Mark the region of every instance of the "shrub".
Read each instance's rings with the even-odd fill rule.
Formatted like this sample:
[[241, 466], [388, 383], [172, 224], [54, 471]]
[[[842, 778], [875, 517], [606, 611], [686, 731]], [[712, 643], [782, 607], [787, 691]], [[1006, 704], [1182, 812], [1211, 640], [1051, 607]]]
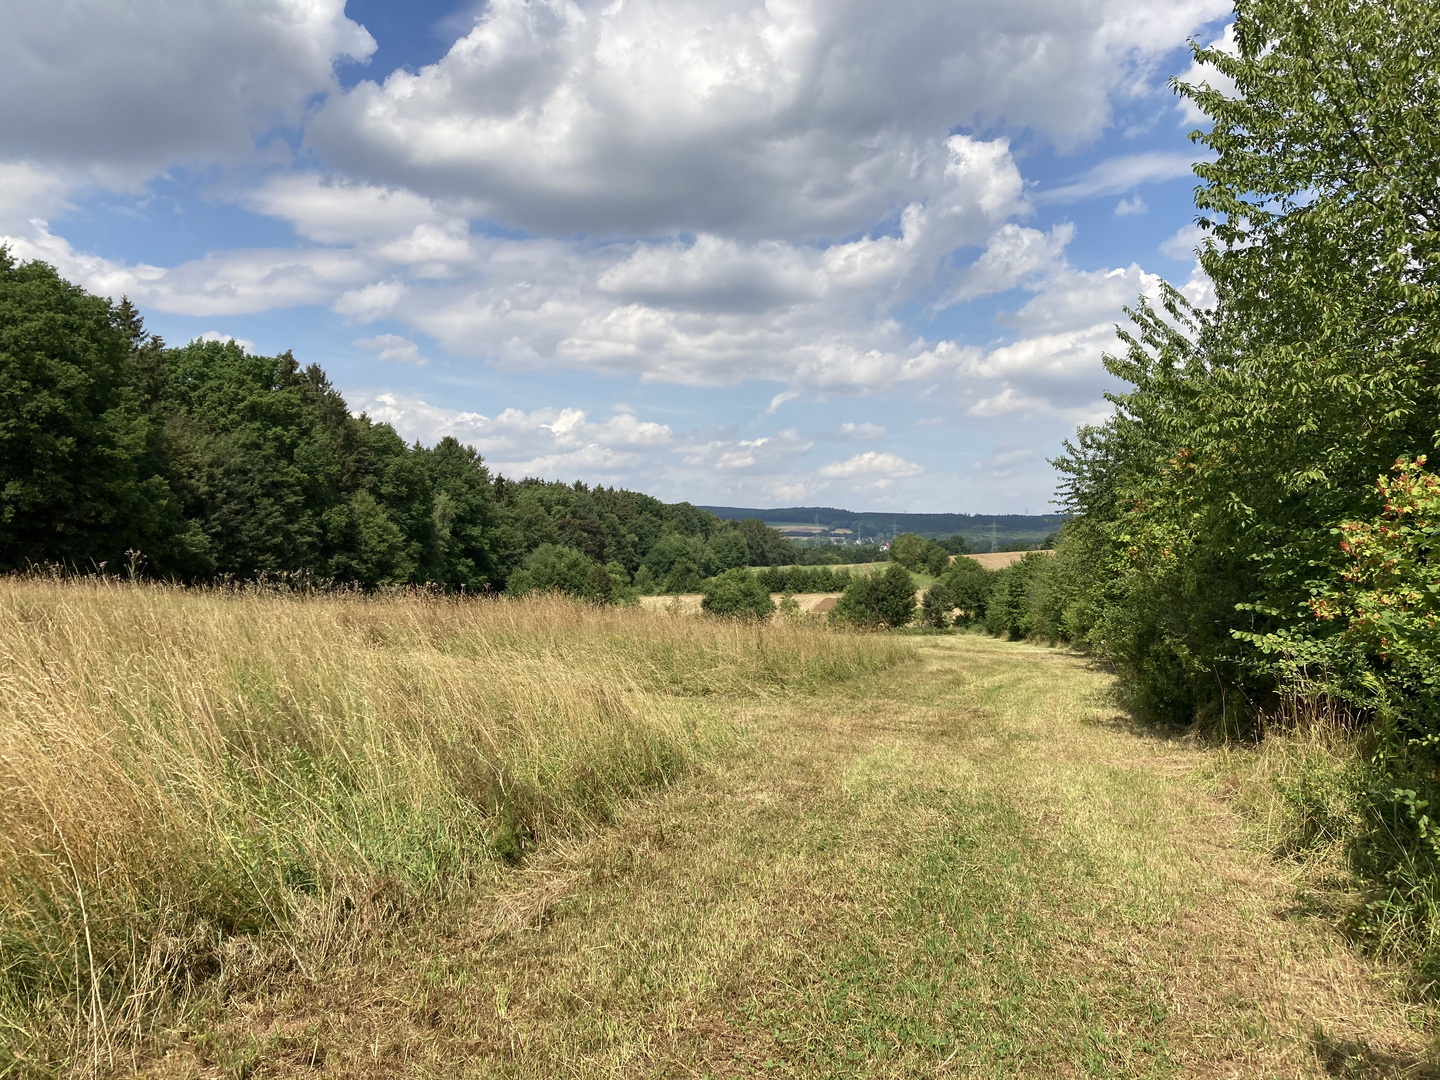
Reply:
[[506, 593], [515, 597], [537, 592], [557, 592], [579, 598], [594, 594], [594, 572], [597, 566], [585, 554], [573, 548], [554, 544], [542, 544], [527, 557], [522, 568], [511, 575], [507, 582]]
[[850, 582], [851, 576], [848, 570], [836, 570], [829, 567], [792, 566], [768, 568], [759, 571], [759, 579], [770, 592], [827, 592], [842, 591]]
[[957, 558], [941, 579], [955, 606], [962, 610], [959, 619], [972, 624], [984, 621], [990, 595], [996, 576], [996, 572], [985, 568], [973, 559]]
[[775, 606], [768, 592], [757, 577], [747, 569], [737, 568], [726, 571], [707, 582], [701, 604], [702, 609], [713, 615], [747, 619], [766, 619], [775, 611]]
[[949, 626], [951, 621], [951, 611], [955, 605], [947, 588], [941, 583], [937, 583], [924, 594], [920, 619], [921, 625], [943, 629]]
[[915, 606], [914, 585], [910, 573], [897, 563], [891, 563], [883, 573], [857, 578], [846, 587], [832, 615], [833, 621], [852, 625], [876, 627], [885, 626], [898, 627], [906, 625], [914, 615]]

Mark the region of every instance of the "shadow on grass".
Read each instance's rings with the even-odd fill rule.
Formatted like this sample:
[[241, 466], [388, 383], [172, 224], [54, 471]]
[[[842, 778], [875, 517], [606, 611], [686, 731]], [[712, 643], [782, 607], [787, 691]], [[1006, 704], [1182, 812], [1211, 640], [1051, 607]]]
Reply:
[[1422, 1056], [1392, 1053], [1374, 1048], [1364, 1041], [1335, 1037], [1318, 1029], [1313, 1038], [1313, 1048], [1324, 1069], [1330, 1076], [1363, 1080], [1404, 1077], [1413, 1080], [1440, 1080], [1440, 1067], [1434, 1060], [1433, 1053]]

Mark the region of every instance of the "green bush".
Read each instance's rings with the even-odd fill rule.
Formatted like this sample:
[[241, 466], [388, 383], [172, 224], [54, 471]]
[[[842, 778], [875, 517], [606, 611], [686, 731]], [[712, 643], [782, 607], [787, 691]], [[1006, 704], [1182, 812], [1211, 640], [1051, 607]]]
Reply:
[[852, 581], [849, 570], [836, 570], [829, 567], [790, 566], [765, 568], [758, 571], [759, 578], [770, 592], [810, 593], [842, 591]]
[[766, 619], [773, 613], [776, 607], [770, 595], [756, 575], [743, 568], [736, 568], [724, 572], [706, 582], [701, 605], [703, 610], [713, 615], [746, 619]]
[[867, 627], [900, 627], [910, 623], [915, 611], [914, 584], [909, 572], [898, 563], [891, 563], [883, 573], [855, 578], [845, 589], [831, 616], [836, 623]]
[[576, 597], [588, 597], [594, 594], [595, 569], [603, 570], [583, 553], [564, 545], [542, 544], [527, 557], [521, 569], [510, 575], [506, 590], [507, 594], [517, 596], [538, 592], [557, 592]]
[[974, 560], [967, 557], [959, 557], [951, 564], [940, 580], [951, 597], [954, 606], [962, 610], [958, 620], [971, 624], [984, 623], [990, 594], [996, 577], [996, 572], [987, 569]]
[[943, 629], [949, 626], [951, 621], [951, 612], [955, 605], [953, 599], [944, 584], [938, 582], [924, 593], [920, 619], [920, 625]]

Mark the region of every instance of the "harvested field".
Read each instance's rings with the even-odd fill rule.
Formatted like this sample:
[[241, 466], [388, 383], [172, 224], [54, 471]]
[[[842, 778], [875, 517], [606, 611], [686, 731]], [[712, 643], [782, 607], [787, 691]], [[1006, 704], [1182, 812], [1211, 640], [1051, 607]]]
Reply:
[[[1023, 551], [1014, 551], [1012, 552], [999, 552], [972, 554], [964, 557], [972, 559], [987, 569], [994, 570], [1001, 569], [1018, 561], [1031, 552]], [[950, 561], [954, 562], [959, 556], [952, 556]], [[1041, 553], [1054, 553], [1046, 550]]]
[[[697, 614], [701, 612], [701, 594], [682, 594], [670, 596], [665, 595], [640, 597], [640, 607], [650, 611], [666, 611], [681, 614]], [[833, 609], [841, 594], [836, 593], [801, 593], [792, 595], [803, 613], [822, 614]], [[772, 594], [772, 599], [778, 604], [783, 594]]]

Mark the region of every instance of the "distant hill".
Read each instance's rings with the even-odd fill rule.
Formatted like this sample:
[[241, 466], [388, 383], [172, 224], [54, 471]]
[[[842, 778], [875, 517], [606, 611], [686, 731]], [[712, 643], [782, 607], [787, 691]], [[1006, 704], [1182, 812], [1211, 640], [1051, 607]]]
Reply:
[[830, 533], [847, 528], [854, 539], [889, 539], [901, 533], [912, 532], [926, 537], [939, 538], [959, 534], [983, 547], [1017, 541], [1034, 542], [1060, 528], [1064, 515], [1008, 515], [859, 512], [839, 508], [815, 506], [765, 509], [701, 505], [700, 509], [730, 520], [757, 517], [774, 527], [787, 531], [808, 527], [805, 532]]

